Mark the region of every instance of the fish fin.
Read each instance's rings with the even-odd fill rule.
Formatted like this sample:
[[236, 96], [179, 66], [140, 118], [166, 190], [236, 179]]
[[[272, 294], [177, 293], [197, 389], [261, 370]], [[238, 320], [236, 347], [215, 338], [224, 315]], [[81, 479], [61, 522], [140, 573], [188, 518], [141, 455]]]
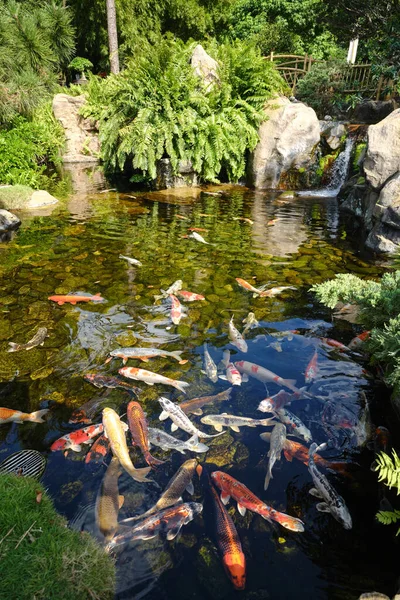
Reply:
[[178, 427], [175, 423], [172, 423], [171, 426], [171, 432], [173, 432], [177, 431]]
[[232, 425], [230, 426], [231, 430], [232, 430], [237, 433], [241, 432], [240, 431], [239, 427], [236, 425]]
[[273, 479], [272, 472], [270, 471], [268, 471], [265, 478], [264, 483], [264, 490], [268, 490], [267, 489], [269, 485], [270, 479]]
[[181, 359], [182, 361], [181, 355], [183, 351], [172, 351], [171, 354], [172, 357], [175, 358], [181, 365]]
[[123, 506], [125, 498], [123, 495], [119, 495], [118, 498], [118, 507], [119, 509]]
[[295, 386], [297, 381], [296, 379], [284, 379], [285, 383], [289, 383], [287, 384]]
[[[62, 301], [57, 301], [57, 303], [60, 307], [61, 306], [65, 303]], [[72, 305], [72, 302], [71, 303]]]
[[199, 416], [203, 414], [203, 412], [201, 408], [193, 410], [192, 409], [191, 413], [197, 416]]
[[6, 351], [10, 352], [14, 352], [18, 351], [18, 348], [19, 344], [11, 342], [9, 342], [9, 344], [10, 348]]
[[329, 507], [327, 503], [323, 502], [317, 504], [316, 507], [319, 512], [324, 512], [329, 513], [331, 512]]
[[223, 429], [222, 425], [218, 424], [214, 425], [213, 424], [214, 429], [218, 432], [222, 432], [223, 430]]
[[242, 515], [240, 516], [245, 516], [246, 512], [246, 508], [238, 502], [237, 504], [237, 508], [239, 512]]
[[129, 427], [125, 422], [121, 421], [121, 425], [125, 433], [126, 432], [129, 430]]
[[219, 375], [219, 377], [218, 375], [219, 379], [223, 380], [227, 380], [227, 379], [226, 375]]
[[124, 356], [123, 358], [122, 356], [122, 361], [124, 366], [127, 364], [128, 360], [128, 358]]
[[168, 541], [170, 541], [174, 539], [179, 533], [182, 527], [182, 523], [180, 523], [180, 524], [173, 528], [169, 531], [168, 532], [166, 537]]
[[221, 498], [221, 502], [225, 505], [229, 502], [230, 498], [230, 495], [226, 494], [225, 495], [222, 491], [220, 497]]
[[206, 371], [202, 369], [200, 372], [203, 374], [207, 375]]
[[149, 358], [145, 356], [140, 356], [135, 358], [139, 359], [143, 362], [149, 362]]
[[256, 293], [253, 293], [252, 296], [253, 298], [257, 298], [260, 294]]
[[154, 383], [153, 382], [149, 382], [145, 381], [147, 382], [143, 382], [150, 386], [154, 386]]
[[311, 488], [309, 491], [309, 494], [317, 498], [323, 498], [322, 494], [315, 488]]
[[81, 445], [79, 444], [71, 444], [67, 449], [67, 450], [69, 449], [75, 452], [80, 452], [81, 450]]
[[153, 530], [155, 531], [144, 532], [137, 538], [134, 539], [149, 540], [154, 538], [158, 535], [158, 531], [157, 531]]
[[249, 381], [249, 377], [246, 373], [242, 373], [241, 376], [242, 382], [247, 382]]
[[194, 493], [194, 487], [193, 482], [191, 482], [186, 486], [186, 490], [189, 494], [193, 495]]
[[108, 435], [106, 429], [104, 429], [103, 433], [104, 437], [108, 440]]
[[272, 432], [265, 432], [261, 434], [260, 433], [260, 438], [264, 441], [268, 442], [270, 441], [271, 433]]
[[283, 449], [283, 452], [286, 460], [290, 462], [292, 462], [293, 457], [292, 456], [287, 450], [288, 449]]
[[159, 416], [159, 420], [164, 421], [162, 420], [166, 420], [169, 416], [168, 411], [167, 413], [164, 409], [160, 414]]
[[187, 388], [190, 384], [187, 382], [174, 380], [172, 385], [181, 392], [186, 394], [186, 392], [185, 388]]
[[34, 412], [33, 411], [30, 415], [29, 421], [32, 422], [39, 423], [43, 423], [44, 421], [43, 417], [49, 412], [49, 409], [44, 409]]
[[146, 475], [151, 471], [151, 467], [146, 467], [142, 468], [134, 468], [133, 472], [129, 471], [128, 471], [132, 478], [141, 483], [144, 482], [149, 482], [156, 483], [152, 480], [148, 479], [146, 479]]

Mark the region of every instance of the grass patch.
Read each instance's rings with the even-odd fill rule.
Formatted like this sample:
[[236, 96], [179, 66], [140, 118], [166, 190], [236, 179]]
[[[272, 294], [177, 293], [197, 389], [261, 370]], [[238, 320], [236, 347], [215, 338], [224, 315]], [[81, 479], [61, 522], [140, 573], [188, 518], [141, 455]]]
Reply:
[[0, 187], [0, 208], [12, 209], [16, 209], [24, 207], [29, 200], [34, 190], [30, 187], [25, 185], [12, 185], [8, 187]]
[[[12, 600], [103, 600], [113, 599], [114, 594], [115, 572], [114, 562], [89, 534], [77, 532], [67, 528], [67, 523], [55, 510], [52, 502], [42, 485], [33, 479], [1, 474], [0, 483], [1, 508], [0, 513], [0, 562], [1, 566], [0, 597]], [[42, 494], [40, 503], [37, 502], [38, 493]]]

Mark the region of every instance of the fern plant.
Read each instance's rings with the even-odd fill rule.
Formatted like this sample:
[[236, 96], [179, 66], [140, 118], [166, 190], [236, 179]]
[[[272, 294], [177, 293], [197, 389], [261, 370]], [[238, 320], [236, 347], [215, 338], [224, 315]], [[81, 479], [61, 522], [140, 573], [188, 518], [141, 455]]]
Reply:
[[[400, 495], [400, 459], [396, 452], [392, 450], [393, 459], [383, 451], [377, 456], [375, 469], [378, 473], [378, 482], [384, 482], [390, 489], [394, 487], [397, 488], [397, 495]], [[394, 524], [400, 520], [400, 510], [395, 510], [391, 511], [379, 511], [376, 515], [377, 520], [384, 525]], [[400, 527], [396, 534], [398, 536], [400, 532]]]
[[254, 149], [258, 140], [258, 127], [264, 117], [262, 109], [266, 101], [278, 92], [284, 91], [285, 84], [271, 64], [263, 60], [256, 50], [243, 43], [232, 46], [211, 44], [210, 49], [220, 65], [220, 81], [210, 91], [194, 73], [189, 63], [194, 45], [164, 37], [155, 48], [149, 45], [130, 62], [122, 73], [104, 80], [91, 78], [87, 91], [88, 101], [84, 114], [99, 119], [103, 161], [108, 172], [122, 171], [127, 164], [155, 180], [157, 160], [168, 157], [174, 171], [178, 171], [180, 161], [191, 161], [195, 170], [204, 180], [217, 182], [220, 171], [225, 169], [231, 181], [236, 181], [245, 173], [245, 152]]

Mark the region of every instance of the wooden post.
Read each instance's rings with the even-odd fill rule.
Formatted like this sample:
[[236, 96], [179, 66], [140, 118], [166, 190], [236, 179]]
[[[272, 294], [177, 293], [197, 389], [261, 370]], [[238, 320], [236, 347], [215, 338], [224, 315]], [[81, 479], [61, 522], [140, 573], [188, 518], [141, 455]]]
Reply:
[[383, 83], [383, 75], [381, 75], [378, 82], [378, 85], [376, 93], [375, 100], [378, 101], [380, 97], [382, 87]]
[[273, 56], [274, 54], [271, 50], [270, 57], [270, 61], [273, 62]]
[[117, 74], [120, 70], [119, 65], [118, 42], [117, 27], [116, 15], [115, 0], [106, 0], [107, 14], [108, 37], [109, 45], [109, 53], [110, 65], [111, 73]]

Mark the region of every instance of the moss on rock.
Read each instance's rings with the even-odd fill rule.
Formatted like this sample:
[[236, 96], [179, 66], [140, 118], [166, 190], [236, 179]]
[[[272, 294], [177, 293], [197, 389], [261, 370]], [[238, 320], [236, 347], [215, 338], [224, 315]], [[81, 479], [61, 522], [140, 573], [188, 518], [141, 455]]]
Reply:
[[2, 576], [0, 580], [0, 597], [21, 600], [63, 600], [90, 599], [107, 600], [114, 597], [115, 567], [113, 561], [89, 534], [79, 532], [68, 529], [65, 519], [57, 514], [52, 503], [43, 486], [34, 479], [18, 477], [11, 475], [0, 475], [0, 494], [2, 501], [2, 509], [0, 513], [0, 530], [2, 534], [2, 543], [0, 547], [0, 559], [2, 567]]

